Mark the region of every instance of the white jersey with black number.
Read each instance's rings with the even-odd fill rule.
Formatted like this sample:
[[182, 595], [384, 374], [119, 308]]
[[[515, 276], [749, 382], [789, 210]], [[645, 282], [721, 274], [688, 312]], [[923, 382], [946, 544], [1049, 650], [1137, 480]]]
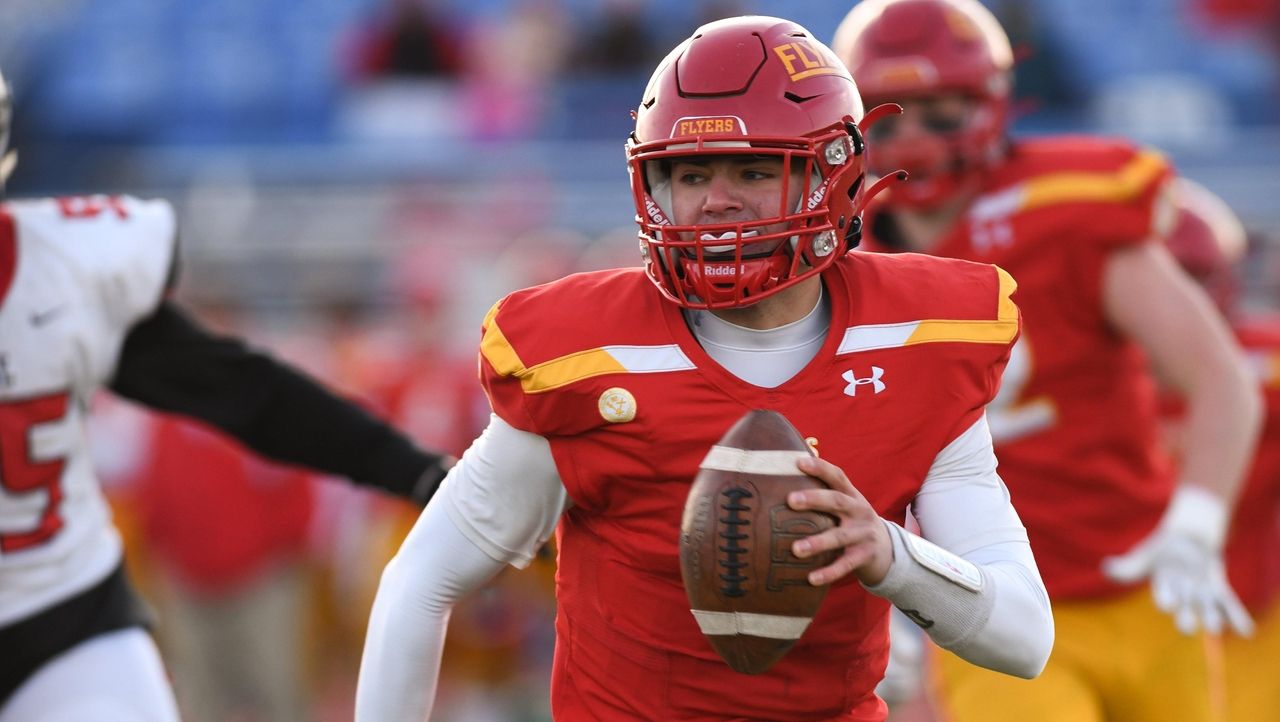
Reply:
[[16, 201], [0, 204], [0, 627], [19, 621], [100, 581], [121, 561], [121, 543], [90, 462], [85, 429], [86, 407], [93, 393], [112, 378], [127, 330], [154, 310], [161, 300], [174, 253], [175, 217], [168, 202], [99, 196], [83, 198]]

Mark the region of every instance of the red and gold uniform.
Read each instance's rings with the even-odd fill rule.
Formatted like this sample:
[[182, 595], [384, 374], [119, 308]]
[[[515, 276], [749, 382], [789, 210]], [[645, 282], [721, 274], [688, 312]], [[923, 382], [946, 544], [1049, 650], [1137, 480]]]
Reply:
[[768, 672], [746, 681], [721, 661], [696, 626], [681, 582], [677, 551], [682, 506], [699, 464], [709, 447], [749, 408], [771, 408], [786, 415], [822, 456], [844, 469], [881, 516], [899, 523], [938, 452], [980, 418], [995, 390], [1019, 325], [1012, 278], [995, 267], [916, 255], [891, 257], [851, 253], [822, 275], [832, 314], [831, 331], [817, 357], [795, 377], [773, 389], [743, 383], [709, 358], [695, 340], [679, 307], [663, 299], [640, 268], [589, 273], [512, 294], [495, 306], [486, 320], [480, 373], [496, 413], [512, 426], [546, 437], [573, 505], [559, 523], [557, 647], [552, 688], [553, 710], [558, 720], [881, 720], [886, 711], [872, 690], [883, 674], [887, 653], [887, 603], [849, 579], [835, 585], [807, 632], [790, 654]]
[[[1146, 589], [1116, 585], [1102, 574], [1103, 559], [1126, 552], [1153, 530], [1172, 494], [1174, 473], [1160, 442], [1156, 391], [1142, 350], [1108, 324], [1103, 305], [1103, 271], [1109, 255], [1159, 236], [1172, 217], [1166, 189], [1173, 172], [1162, 156], [1117, 140], [1059, 136], [1015, 143], [1004, 160], [988, 170], [977, 198], [930, 250], [930, 254], [995, 263], [1018, 278], [1025, 326], [989, 415], [1001, 475], [1024, 522], [1054, 608], [1058, 642], [1044, 675], [1030, 683], [997, 676], [940, 654], [940, 680], [946, 703], [957, 719], [1010, 719], [1044, 709], [1044, 697], [1055, 695], [1073, 701], [1063, 706], [1061, 720], [1144, 719], [1151, 709], [1168, 709], [1167, 719], [1201, 719], [1209, 710], [1208, 669], [1200, 639], [1180, 637], [1170, 617], [1157, 612]], [[863, 251], [895, 251], [891, 217], [875, 202], [868, 211]], [[1168, 686], [1142, 683], [1157, 668]], [[994, 697], [1010, 715], [992, 717]]]

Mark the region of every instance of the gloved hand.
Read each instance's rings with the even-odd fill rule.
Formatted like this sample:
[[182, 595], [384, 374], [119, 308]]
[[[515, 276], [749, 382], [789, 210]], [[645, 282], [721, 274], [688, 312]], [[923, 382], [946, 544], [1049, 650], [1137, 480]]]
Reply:
[[1150, 576], [1154, 601], [1160, 609], [1174, 616], [1178, 628], [1185, 634], [1192, 634], [1201, 627], [1213, 633], [1221, 632], [1224, 621], [1241, 636], [1252, 635], [1253, 622], [1229, 584], [1222, 556], [1229, 511], [1220, 498], [1204, 489], [1184, 484], [1178, 488], [1156, 529], [1127, 553], [1103, 560], [1103, 571], [1109, 578], [1122, 583], [1134, 582]]

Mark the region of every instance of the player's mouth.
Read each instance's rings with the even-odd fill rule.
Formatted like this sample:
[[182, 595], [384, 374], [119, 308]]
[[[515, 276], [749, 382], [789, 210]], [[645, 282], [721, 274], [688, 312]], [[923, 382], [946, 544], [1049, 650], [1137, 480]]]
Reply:
[[[752, 230], [744, 232], [740, 235], [735, 231], [727, 231], [719, 235], [708, 232], [701, 234], [700, 239], [704, 244], [709, 241], [729, 241], [730, 243], [719, 245], [706, 245], [702, 247], [704, 261], [724, 261], [733, 259], [740, 242], [759, 235], [758, 231]], [[759, 243], [742, 243], [742, 258], [746, 259], [768, 255], [776, 248], [776, 241], [767, 241]]]

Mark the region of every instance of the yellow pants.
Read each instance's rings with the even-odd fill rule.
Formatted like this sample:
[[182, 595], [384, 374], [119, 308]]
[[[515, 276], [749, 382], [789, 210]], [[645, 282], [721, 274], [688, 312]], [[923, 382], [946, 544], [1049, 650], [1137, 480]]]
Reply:
[[1201, 636], [1187, 637], [1178, 632], [1171, 617], [1156, 608], [1146, 587], [1136, 592], [1108, 601], [1054, 602], [1056, 642], [1044, 672], [1034, 680], [1024, 680], [980, 668], [936, 648], [932, 660], [934, 691], [943, 719], [953, 722], [1218, 722], [1223, 719], [1220, 650]]
[[1255, 618], [1256, 628], [1254, 635], [1247, 640], [1230, 634], [1223, 639], [1223, 647], [1226, 670], [1228, 721], [1233, 722], [1280, 722], [1280, 676], [1274, 668], [1280, 657], [1280, 598], [1264, 612]]

